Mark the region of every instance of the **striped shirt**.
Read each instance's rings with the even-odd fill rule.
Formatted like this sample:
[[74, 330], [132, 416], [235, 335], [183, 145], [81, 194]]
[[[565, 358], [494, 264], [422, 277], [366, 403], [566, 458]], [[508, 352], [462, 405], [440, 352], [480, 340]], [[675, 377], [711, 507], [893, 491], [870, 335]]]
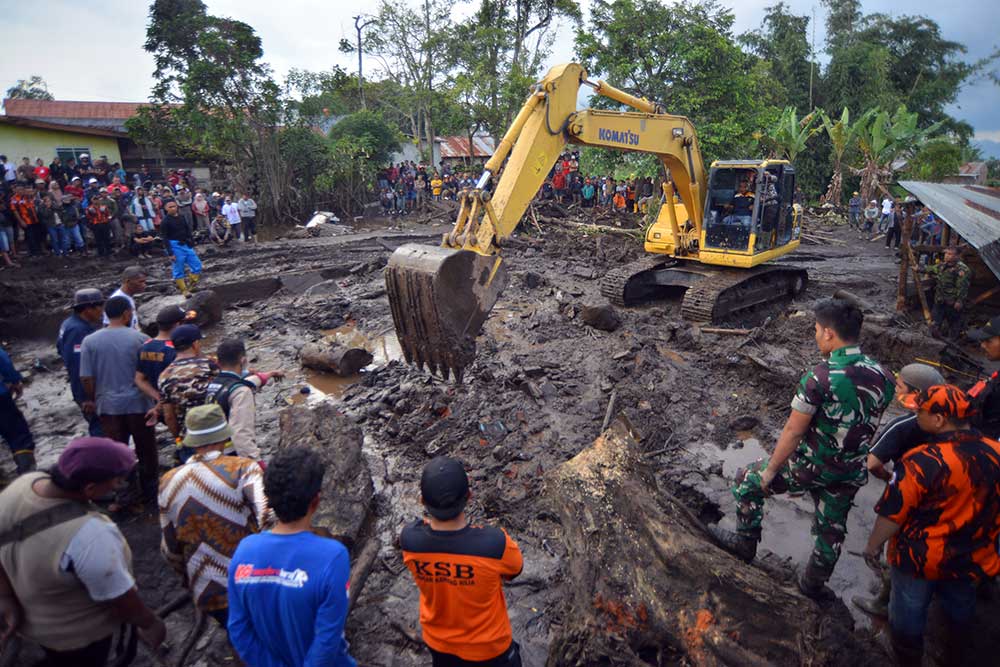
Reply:
[[210, 452], [192, 456], [185, 464], [167, 472], [160, 480], [159, 504], [162, 533], [161, 550], [170, 565], [185, 578], [197, 606], [204, 611], [227, 609], [227, 581], [230, 559], [243, 538], [269, 526], [273, 520], [263, 490], [263, 473], [258, 463], [249, 459]]

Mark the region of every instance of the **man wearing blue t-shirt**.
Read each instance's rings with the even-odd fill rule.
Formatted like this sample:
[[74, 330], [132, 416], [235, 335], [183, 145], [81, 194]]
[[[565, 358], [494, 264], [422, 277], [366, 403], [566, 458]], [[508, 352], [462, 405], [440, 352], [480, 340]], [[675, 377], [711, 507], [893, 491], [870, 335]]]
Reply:
[[346, 548], [336, 540], [320, 537], [311, 532], [312, 518], [318, 507], [325, 466], [317, 454], [305, 448], [292, 448], [281, 451], [272, 459], [265, 472], [264, 491], [278, 522], [272, 530], [247, 537], [239, 545], [230, 562], [228, 591], [229, 605], [228, 629], [231, 642], [244, 662], [255, 667], [355, 667], [356, 663], [349, 653], [344, 633], [348, 602], [349, 558]]

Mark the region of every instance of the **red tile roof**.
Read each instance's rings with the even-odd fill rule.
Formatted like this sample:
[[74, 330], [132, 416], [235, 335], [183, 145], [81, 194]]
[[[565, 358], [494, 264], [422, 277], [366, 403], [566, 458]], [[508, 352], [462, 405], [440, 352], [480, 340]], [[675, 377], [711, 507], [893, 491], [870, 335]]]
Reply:
[[959, 174], [964, 175], [975, 175], [980, 172], [986, 171], [987, 167], [986, 162], [970, 162], [964, 164], [960, 167]]
[[9, 125], [54, 130], [80, 134], [121, 138], [128, 137], [127, 133], [119, 131], [113, 128], [103, 128], [87, 126], [88, 125], [56, 123], [38, 120], [30, 118], [24, 118], [8, 116], [0, 116], [0, 125]]
[[38, 118], [57, 118], [121, 120], [130, 118], [136, 114], [139, 108], [148, 104], [139, 102], [106, 102], [16, 99], [6, 99], [3, 104], [7, 116]]

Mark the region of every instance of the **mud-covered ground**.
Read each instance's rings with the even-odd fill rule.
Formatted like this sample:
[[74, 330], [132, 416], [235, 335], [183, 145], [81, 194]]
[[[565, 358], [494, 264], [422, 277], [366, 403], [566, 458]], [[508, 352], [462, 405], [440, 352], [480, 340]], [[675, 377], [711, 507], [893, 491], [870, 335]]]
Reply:
[[[278, 412], [292, 402], [332, 400], [365, 431], [365, 452], [376, 490], [371, 528], [362, 538], [379, 537], [384, 547], [346, 628], [353, 652], [362, 665], [421, 665], [430, 662], [419, 641], [418, 595], [393, 543], [401, 526], [419, 514], [417, 482], [424, 462], [444, 452], [467, 461], [473, 484], [472, 519], [501, 525], [519, 542], [525, 558], [525, 572], [508, 588], [507, 599], [515, 635], [527, 666], [544, 665], [552, 636], [561, 625], [560, 587], [564, 586], [560, 527], [546, 497], [545, 473], [577, 453], [598, 435], [611, 394], [639, 432], [650, 464], [665, 487], [686, 500], [703, 519], [730, 522], [735, 508], [728, 487], [738, 467], [770, 452], [786, 416], [796, 379], [818, 361], [809, 306], [814, 300], [844, 288], [873, 304], [878, 327], [866, 329], [861, 347], [895, 369], [917, 357], [938, 358], [942, 348], [908, 317], [891, 319], [898, 268], [893, 253], [840, 227], [827, 231], [843, 245], [805, 246], [785, 260], [809, 268], [810, 286], [796, 301], [726, 323], [727, 327], [762, 326], [753, 336], [707, 334], [681, 320], [676, 299], [618, 312], [622, 326], [610, 333], [590, 328], [581, 321], [580, 308], [600, 303], [599, 278], [608, 270], [643, 256], [640, 242], [621, 235], [586, 234], [555, 225], [517, 235], [504, 250], [513, 276], [478, 341], [479, 353], [460, 386], [444, 383], [400, 362], [381, 271], [392, 250], [403, 242], [436, 243], [442, 229], [423, 226], [405, 228], [376, 225], [331, 236], [202, 250], [206, 288], [217, 289], [227, 303], [222, 323], [209, 329], [208, 350], [224, 335], [245, 337], [254, 368], [288, 370], [285, 382], [265, 388], [257, 398], [259, 438], [266, 453], [277, 447]], [[110, 293], [128, 259], [48, 259], [0, 274], [0, 319], [5, 347], [29, 378], [22, 405], [36, 436], [41, 464], [51, 464], [68, 439], [85, 431], [53, 347], [58, 324], [74, 289], [93, 285]], [[763, 542], [768, 562], [791, 575], [809, 552], [811, 506], [804, 498], [769, 500]], [[158, 551], [159, 529], [153, 514], [124, 521], [142, 596], [155, 607], [179, 593], [179, 580], [165, 568]], [[871, 527], [881, 483], [873, 479], [856, 498], [845, 549], [830, 585], [848, 605], [851, 595], [866, 595], [874, 577], [857, 556]], [[345, 381], [302, 371], [295, 356], [303, 343], [325, 336], [369, 347], [376, 360], [363, 374]], [[223, 664], [226, 654], [223, 635], [211, 625], [189, 664]], [[173, 292], [166, 259], [149, 261], [149, 291], [140, 304]], [[192, 617], [189, 607], [170, 617], [171, 642], [175, 656]], [[980, 656], [994, 655], [1000, 642], [996, 628], [985, 626], [974, 636]], [[851, 607], [858, 632], [868, 632], [869, 621]], [[982, 603], [980, 618], [996, 618], [994, 603]], [[164, 431], [161, 441], [164, 465], [169, 461], [171, 444]], [[1, 464], [8, 475], [14, 467], [6, 457]]]

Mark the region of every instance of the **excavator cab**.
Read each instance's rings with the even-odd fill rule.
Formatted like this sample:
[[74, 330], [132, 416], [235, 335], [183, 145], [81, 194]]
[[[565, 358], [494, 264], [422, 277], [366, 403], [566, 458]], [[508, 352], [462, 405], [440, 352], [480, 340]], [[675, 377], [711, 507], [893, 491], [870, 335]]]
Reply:
[[[742, 161], [718, 161], [712, 164], [708, 180], [708, 193], [703, 222], [703, 240], [701, 246], [708, 257], [715, 253], [730, 255], [729, 261], [711, 262], [750, 267], [759, 263], [754, 257], [785, 247], [798, 238], [798, 226], [792, 203], [796, 175], [791, 164], [783, 160]], [[731, 255], [743, 255], [739, 259]]]

